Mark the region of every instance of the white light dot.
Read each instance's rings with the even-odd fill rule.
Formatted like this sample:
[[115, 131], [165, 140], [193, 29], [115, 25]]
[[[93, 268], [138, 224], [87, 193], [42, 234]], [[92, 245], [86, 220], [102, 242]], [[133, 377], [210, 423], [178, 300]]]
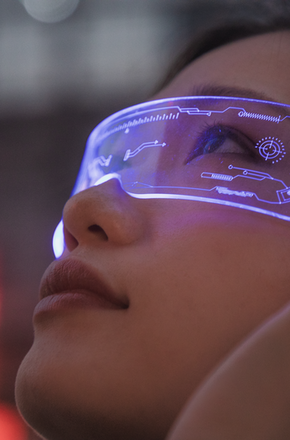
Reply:
[[65, 19], [71, 15], [75, 10], [79, 4], [79, 0], [21, 0], [28, 14], [37, 20], [48, 23], [52, 23], [60, 21]]
[[58, 258], [61, 256], [64, 250], [65, 245], [64, 241], [63, 228], [63, 221], [61, 220], [57, 226], [53, 235], [53, 242], [52, 244], [55, 257]]

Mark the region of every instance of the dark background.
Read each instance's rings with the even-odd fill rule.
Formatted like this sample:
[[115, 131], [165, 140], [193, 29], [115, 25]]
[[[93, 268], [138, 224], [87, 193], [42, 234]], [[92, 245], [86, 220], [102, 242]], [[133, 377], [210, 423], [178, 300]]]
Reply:
[[[251, 16], [262, 16], [280, 1], [204, 0], [81, 0], [74, 13], [64, 20], [54, 23], [45, 23], [35, 19], [26, 11], [24, 5], [19, 0], [0, 0], [0, 251], [2, 295], [0, 344], [0, 403], [14, 405], [14, 387], [15, 375], [19, 364], [32, 343], [33, 335], [31, 320], [33, 309], [37, 301], [39, 280], [44, 270], [53, 258], [51, 240], [54, 229], [60, 219], [62, 208], [73, 186], [88, 135], [95, 125], [112, 112], [147, 99], [162, 78], [177, 52], [183, 47], [190, 36], [209, 22], [224, 17], [229, 21], [236, 17]], [[36, 438], [31, 431], [29, 438]], [[44, 3], [51, 0], [38, 0]]]

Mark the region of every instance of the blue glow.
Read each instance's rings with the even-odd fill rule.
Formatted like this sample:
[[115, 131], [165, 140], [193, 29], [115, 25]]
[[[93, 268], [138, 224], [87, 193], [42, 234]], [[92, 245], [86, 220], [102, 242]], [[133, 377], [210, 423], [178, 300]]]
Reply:
[[53, 237], [52, 244], [55, 257], [58, 258], [62, 255], [63, 252], [65, 247], [63, 231], [63, 221], [61, 220], [57, 226], [54, 232]]
[[[164, 194], [160, 194], [156, 193], [152, 194], [138, 194], [127, 192], [127, 193], [134, 198], [143, 199], [165, 199], [184, 200], [202, 202], [210, 203], [215, 204], [232, 207], [238, 208], [258, 213], [263, 214], [283, 220], [290, 221], [290, 216], [283, 215], [275, 213], [271, 211], [251, 206], [233, 202], [205, 197], [189, 196], [184, 195]], [[54, 253], [56, 258], [59, 258], [62, 254], [64, 250], [63, 227], [62, 220], [58, 225], [55, 231], [53, 238], [53, 247]]]
[[[80, 170], [72, 195], [91, 187], [100, 185], [112, 179], [118, 179], [124, 191], [134, 198], [145, 199], [168, 199], [196, 201], [228, 206], [262, 214], [290, 222], [290, 155], [288, 151], [290, 106], [279, 103], [234, 97], [193, 96], [168, 98], [144, 103], [122, 110], [107, 118], [96, 127], [89, 137]], [[54, 251], [57, 258], [63, 253], [64, 245], [62, 221], [55, 231], [53, 242]], [[210, 148], [207, 147], [210, 138]]]
[[220, 205], [229, 206], [263, 214], [278, 218], [283, 220], [290, 221], [290, 216], [281, 215], [268, 210], [262, 209], [256, 207], [228, 201], [217, 199], [205, 197], [189, 196], [184, 195], [164, 194], [156, 194], [158, 193], [150, 194], [140, 194], [128, 193], [131, 197], [142, 199], [168, 199], [183, 200], [187, 200], [203, 202], [216, 204]]
[[110, 180], [115, 179], [119, 180], [119, 181], [122, 186], [122, 182], [121, 177], [118, 173], [111, 173], [107, 174], [98, 179], [93, 185], [94, 186], [98, 186]]
[[123, 159], [124, 162], [128, 160], [129, 158], [134, 157], [141, 151], [146, 148], [153, 147], [162, 147], [166, 146], [166, 143], [158, 143], [158, 140], [153, 141], [155, 142], [149, 142], [143, 143], [139, 146], [133, 151], [131, 153], [131, 150], [129, 148], [125, 153], [125, 155]]
[[259, 153], [266, 161], [268, 160], [272, 161], [272, 164], [276, 163], [284, 158], [286, 153], [285, 148], [285, 147], [281, 141], [277, 138], [271, 137], [265, 137], [258, 142], [255, 147], [259, 149]]

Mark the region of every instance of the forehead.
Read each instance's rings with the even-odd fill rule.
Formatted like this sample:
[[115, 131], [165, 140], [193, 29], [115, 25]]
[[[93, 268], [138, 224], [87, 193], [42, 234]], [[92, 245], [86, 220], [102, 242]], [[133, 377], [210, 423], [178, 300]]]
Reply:
[[[222, 46], [203, 55], [183, 69], [169, 85], [158, 94], [157, 98], [176, 96], [194, 95], [197, 90], [209, 85], [221, 90], [232, 89], [247, 89], [258, 95], [257, 100], [263, 94], [268, 100], [290, 104], [290, 85], [289, 81], [290, 59], [290, 31], [280, 31], [247, 38]], [[231, 96], [242, 96], [237, 93], [232, 92]]]

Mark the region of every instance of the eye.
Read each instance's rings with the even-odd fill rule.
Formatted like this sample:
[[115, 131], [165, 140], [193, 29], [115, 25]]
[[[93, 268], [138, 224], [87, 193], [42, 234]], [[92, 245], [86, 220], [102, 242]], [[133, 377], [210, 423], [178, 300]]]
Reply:
[[209, 154], [236, 154], [245, 155], [249, 158], [256, 158], [255, 149], [255, 143], [243, 133], [231, 127], [220, 125], [216, 125], [212, 126], [207, 126], [198, 137], [194, 148], [186, 160], [186, 164], [199, 156], [203, 156]]

